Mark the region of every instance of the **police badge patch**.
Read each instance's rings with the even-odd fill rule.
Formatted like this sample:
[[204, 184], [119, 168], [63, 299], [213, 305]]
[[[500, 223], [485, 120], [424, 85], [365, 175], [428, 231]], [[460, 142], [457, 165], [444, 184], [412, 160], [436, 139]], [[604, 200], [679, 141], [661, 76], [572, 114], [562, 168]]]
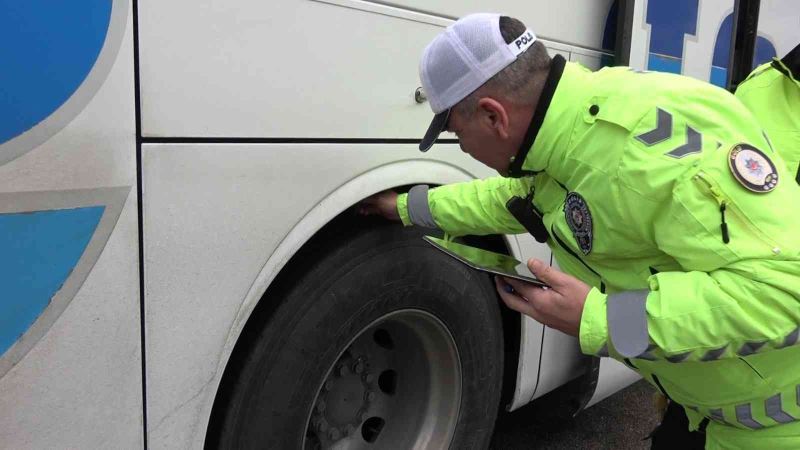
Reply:
[[756, 148], [747, 144], [738, 144], [731, 149], [728, 157], [729, 167], [735, 179], [743, 186], [750, 191], [760, 193], [766, 193], [771, 191], [778, 185], [778, 174], [775, 166], [768, 156]]
[[592, 251], [593, 235], [593, 224], [591, 214], [585, 200], [577, 192], [569, 192], [566, 198], [564, 211], [567, 223], [572, 232], [575, 239], [584, 255], [588, 255]]

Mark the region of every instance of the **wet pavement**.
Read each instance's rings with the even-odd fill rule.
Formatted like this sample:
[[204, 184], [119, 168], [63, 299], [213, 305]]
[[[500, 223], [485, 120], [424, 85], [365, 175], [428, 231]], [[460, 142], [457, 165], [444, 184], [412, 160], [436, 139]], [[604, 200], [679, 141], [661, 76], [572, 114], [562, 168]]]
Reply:
[[653, 405], [653, 395], [654, 391], [650, 385], [643, 381], [639, 381], [583, 412], [574, 418], [562, 419], [554, 417], [552, 403], [555, 397], [547, 395], [533, 403], [511, 413], [504, 413], [498, 419], [490, 448], [496, 450], [539, 449], [610, 449], [621, 450], [650, 448], [650, 440], [644, 440], [657, 424], [657, 419]]

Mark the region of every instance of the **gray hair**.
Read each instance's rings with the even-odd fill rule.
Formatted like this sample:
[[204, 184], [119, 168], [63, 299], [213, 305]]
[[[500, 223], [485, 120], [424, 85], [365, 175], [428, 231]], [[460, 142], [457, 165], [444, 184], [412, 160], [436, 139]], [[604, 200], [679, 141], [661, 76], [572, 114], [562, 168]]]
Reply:
[[[532, 106], [534, 99], [530, 94], [536, 84], [542, 80], [549, 69], [551, 60], [544, 45], [538, 39], [530, 48], [519, 56], [517, 60], [506, 67], [454, 106], [454, 111], [466, 117], [470, 117], [476, 109], [479, 99], [486, 96], [499, 97], [508, 102], [525, 106]], [[500, 21], [500, 31], [506, 43], [510, 43], [525, 32], [526, 26], [520, 21], [511, 17], [501, 16]]]

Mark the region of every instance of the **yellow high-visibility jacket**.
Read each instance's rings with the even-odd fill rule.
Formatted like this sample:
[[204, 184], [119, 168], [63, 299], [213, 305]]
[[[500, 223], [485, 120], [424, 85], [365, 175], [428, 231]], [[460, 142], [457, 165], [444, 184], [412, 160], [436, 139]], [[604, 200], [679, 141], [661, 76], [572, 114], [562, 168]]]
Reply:
[[404, 223], [440, 228], [451, 235], [520, 234], [526, 231], [505, 208], [510, 197], [532, 195], [532, 205], [540, 212], [549, 235], [548, 242], [562, 270], [594, 286], [586, 300], [580, 326], [580, 345], [583, 353], [620, 358], [686, 409], [693, 429], [708, 417], [707, 448], [800, 449], [800, 231], [800, 188], [748, 109], [728, 91], [684, 76], [607, 67], [594, 73], [556, 56], [527, 135], [509, 170], [511, 175], [433, 188], [417, 187], [398, 198], [398, 211]]

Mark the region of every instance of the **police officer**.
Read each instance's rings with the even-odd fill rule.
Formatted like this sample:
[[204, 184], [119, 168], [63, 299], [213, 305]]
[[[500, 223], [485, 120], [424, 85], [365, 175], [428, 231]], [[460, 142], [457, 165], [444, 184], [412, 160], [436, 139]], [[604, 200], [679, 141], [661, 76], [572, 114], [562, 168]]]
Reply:
[[800, 44], [783, 58], [774, 60], [755, 69], [742, 84], [737, 87], [736, 95], [750, 110], [765, 129], [770, 140], [775, 149], [784, 159], [790, 170], [795, 170], [795, 180], [800, 184]]
[[[435, 116], [419, 148], [426, 152], [443, 129], [456, 133], [462, 150], [501, 173], [500, 177], [437, 187], [416, 186], [408, 194], [382, 193], [362, 203], [362, 213], [379, 213], [411, 225], [439, 228], [452, 236], [530, 232], [549, 245], [563, 272], [538, 261], [529, 261], [530, 270], [553, 287], [546, 290], [512, 280], [497, 280], [497, 290], [507, 306], [577, 338], [584, 353], [622, 360], [687, 411], [688, 425], [683, 431], [705, 429], [705, 448], [800, 449], [800, 283], [800, 208], [794, 208], [800, 189], [748, 110], [731, 94], [700, 81], [671, 74], [639, 72], [621, 66], [592, 72], [557, 55], [551, 60], [533, 32], [516, 20], [487, 13], [462, 17], [433, 40], [423, 52], [419, 73]], [[528, 205], [528, 213], [519, 213], [520, 198]]]

